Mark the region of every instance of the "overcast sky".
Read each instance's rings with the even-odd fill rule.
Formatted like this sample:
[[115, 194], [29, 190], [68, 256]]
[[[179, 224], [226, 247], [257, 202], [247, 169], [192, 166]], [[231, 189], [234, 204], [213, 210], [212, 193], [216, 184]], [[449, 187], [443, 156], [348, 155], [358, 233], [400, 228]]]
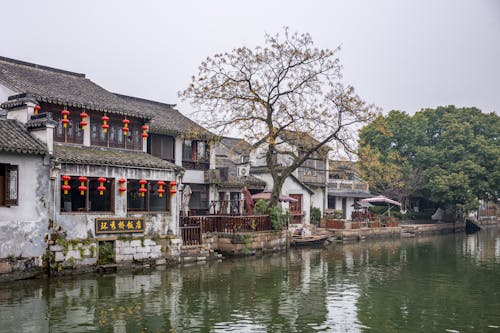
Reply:
[[27, 1], [18, 0], [1, 2], [0, 55], [81, 73], [110, 91], [176, 104], [183, 113], [190, 113], [190, 106], [179, 102], [177, 92], [187, 86], [201, 61], [207, 56], [243, 45], [254, 46], [262, 43], [266, 32], [273, 34], [281, 31], [282, 26], [289, 26], [291, 31], [309, 32], [318, 47], [332, 49], [341, 44], [340, 58], [344, 68], [344, 81], [353, 85], [364, 99], [379, 106], [386, 112], [396, 108], [412, 113], [426, 107], [435, 107], [439, 105], [476, 106], [486, 112], [500, 113], [500, 0], [390, 0], [260, 1], [215, 0], [211, 1], [128, 1], [124, 0], [72, 1]]

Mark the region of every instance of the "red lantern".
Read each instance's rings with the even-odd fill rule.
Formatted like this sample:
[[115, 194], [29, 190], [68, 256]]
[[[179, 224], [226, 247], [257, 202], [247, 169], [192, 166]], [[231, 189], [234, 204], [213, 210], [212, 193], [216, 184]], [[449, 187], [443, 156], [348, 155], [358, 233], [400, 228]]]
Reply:
[[106, 187], [104, 185], [105, 181], [106, 183], [106, 178], [101, 177], [96, 180], [99, 182], [100, 186], [97, 187], [97, 191], [98, 190], [100, 195], [103, 195], [103, 193], [106, 189]]
[[82, 196], [84, 195], [86, 190], [87, 190], [87, 186], [85, 185], [88, 180], [87, 177], [83, 176], [81, 176], [77, 179], [80, 181], [80, 186], [78, 188], [79, 191]]
[[38, 115], [41, 108], [39, 105], [35, 105], [34, 108], [34, 114], [37, 115]]
[[64, 175], [61, 177], [63, 181], [63, 186], [62, 184], [61, 189], [65, 192], [62, 192], [66, 195], [67, 195], [69, 190], [71, 190], [71, 186], [69, 185], [68, 184], [69, 180], [71, 180], [71, 177], [67, 175]]
[[61, 112], [61, 113], [63, 117], [63, 119], [61, 121], [63, 125], [64, 128], [67, 128], [67, 124], [68, 125], [70, 121], [69, 121], [68, 117], [70, 113], [68, 110], [64, 109]]
[[171, 181], [170, 183], [171, 189], [170, 188], [170, 192], [173, 196], [177, 191], [176, 190], [176, 185], [177, 185], [175, 181]]
[[147, 139], [148, 135], [148, 129], [149, 129], [147, 125], [144, 125], [141, 127], [142, 133], [141, 135], [144, 141]]
[[84, 112], [80, 113], [80, 115], [81, 119], [80, 124], [83, 130], [85, 130], [85, 128], [88, 124], [86, 120], [86, 119], [88, 116], [88, 114]]
[[105, 134], [106, 132], [107, 134], [107, 131], [109, 127], [108, 123], [109, 119], [109, 117], [105, 115], [101, 117], [102, 123], [102, 125], [101, 126]]
[[147, 183], [147, 181], [143, 179], [139, 180], [139, 183], [141, 187], [139, 188], [139, 192], [142, 197], [144, 197], [146, 192], [147, 192], [147, 188], [146, 190], [145, 186]]
[[159, 188], [158, 188], [157, 192], [158, 192], [159, 197], [162, 197], [165, 192], [165, 189], [164, 191], [163, 187], [165, 184], [165, 182], [163, 181], [158, 181], [157, 183]]
[[129, 132], [128, 124], [131, 122], [126, 118], [122, 120], [123, 125], [122, 129], [123, 133], [124, 136], [128, 135], [128, 130]]
[[120, 185], [119, 190], [121, 194], [124, 194], [126, 192], [126, 188], [125, 186], [126, 180], [124, 178], [120, 178], [118, 181]]

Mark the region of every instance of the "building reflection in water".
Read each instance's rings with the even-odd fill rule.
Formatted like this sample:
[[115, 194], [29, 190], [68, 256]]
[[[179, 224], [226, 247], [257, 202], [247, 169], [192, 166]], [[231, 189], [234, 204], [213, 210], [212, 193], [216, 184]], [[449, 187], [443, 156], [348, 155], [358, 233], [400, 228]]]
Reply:
[[498, 231], [469, 236], [456, 235], [393, 241], [364, 242], [330, 246], [326, 248], [292, 249], [288, 252], [256, 258], [228, 260], [217, 263], [100, 276], [92, 275], [48, 281], [25, 281], [0, 285], [0, 332], [141, 332], [231, 331], [236, 332], [311, 332], [315, 331], [334, 332], [385, 331], [389, 328], [407, 331], [418, 326], [420, 331], [441, 331], [468, 326], [477, 329], [485, 323], [495, 326], [495, 317], [500, 309], [500, 301], [488, 288], [499, 287], [500, 275], [498, 268], [500, 253], [500, 238]]

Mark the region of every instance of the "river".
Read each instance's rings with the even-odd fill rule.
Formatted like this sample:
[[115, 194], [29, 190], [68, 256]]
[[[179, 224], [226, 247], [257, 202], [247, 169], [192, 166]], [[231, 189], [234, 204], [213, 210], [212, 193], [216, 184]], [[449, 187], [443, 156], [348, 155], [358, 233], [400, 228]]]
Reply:
[[500, 332], [500, 228], [493, 227], [472, 235], [457, 234], [397, 240], [348, 244], [334, 244], [321, 248], [296, 249], [263, 257], [228, 260], [206, 264], [105, 275], [89, 275], [53, 280], [30, 280], [0, 284], [0, 332], [469, 332]]

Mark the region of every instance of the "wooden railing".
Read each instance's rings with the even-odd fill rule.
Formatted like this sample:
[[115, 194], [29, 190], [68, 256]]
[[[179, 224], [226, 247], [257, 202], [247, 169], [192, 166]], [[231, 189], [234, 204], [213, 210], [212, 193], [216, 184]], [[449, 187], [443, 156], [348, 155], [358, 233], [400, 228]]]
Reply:
[[246, 232], [254, 232], [272, 230], [272, 225], [269, 215], [238, 216], [216, 215], [209, 215], [205, 216], [196, 216], [180, 217], [180, 225], [181, 233], [184, 245], [198, 245], [202, 243], [201, 234], [209, 232], [233, 233]]

